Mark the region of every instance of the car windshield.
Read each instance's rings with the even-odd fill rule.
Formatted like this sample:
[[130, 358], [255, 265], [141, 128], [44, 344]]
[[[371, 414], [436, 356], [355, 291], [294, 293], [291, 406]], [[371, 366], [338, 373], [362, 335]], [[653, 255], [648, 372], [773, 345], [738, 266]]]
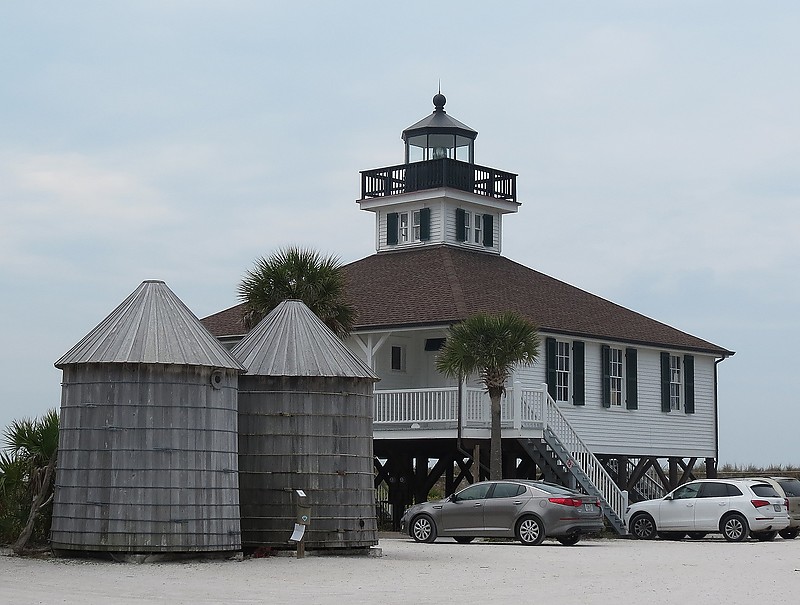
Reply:
[[780, 497], [776, 490], [771, 485], [765, 484], [757, 484], [750, 486], [754, 494], [761, 497]]
[[778, 482], [788, 497], [800, 497], [800, 480], [794, 478], [792, 479], [787, 479], [779, 480]]

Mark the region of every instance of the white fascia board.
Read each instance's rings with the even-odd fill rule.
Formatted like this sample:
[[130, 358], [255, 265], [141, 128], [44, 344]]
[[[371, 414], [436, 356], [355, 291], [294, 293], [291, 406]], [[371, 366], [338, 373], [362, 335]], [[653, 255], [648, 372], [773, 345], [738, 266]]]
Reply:
[[491, 208], [498, 211], [502, 214], [513, 213], [517, 212], [521, 203], [480, 195], [447, 187], [443, 188], [430, 189], [388, 196], [356, 200], [362, 210], [377, 212], [381, 208], [387, 208], [424, 202], [429, 203], [439, 200], [451, 200], [456, 202], [467, 203], [479, 206]]

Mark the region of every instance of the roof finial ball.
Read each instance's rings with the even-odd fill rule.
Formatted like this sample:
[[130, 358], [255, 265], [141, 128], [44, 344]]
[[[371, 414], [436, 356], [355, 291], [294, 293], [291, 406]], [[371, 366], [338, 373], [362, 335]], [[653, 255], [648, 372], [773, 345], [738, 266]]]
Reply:
[[446, 97], [439, 91], [433, 98], [433, 103], [435, 107], [435, 112], [444, 112], [444, 106], [446, 103]]

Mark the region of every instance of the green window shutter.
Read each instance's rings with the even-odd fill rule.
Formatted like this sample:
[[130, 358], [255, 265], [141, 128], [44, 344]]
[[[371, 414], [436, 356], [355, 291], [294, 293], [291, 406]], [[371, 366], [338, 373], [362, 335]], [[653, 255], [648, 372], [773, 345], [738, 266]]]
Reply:
[[489, 214], [482, 214], [483, 224], [483, 243], [484, 247], [493, 247], [494, 242], [493, 219], [493, 215]]
[[610, 372], [610, 347], [607, 345], [601, 345], [601, 375], [602, 379], [601, 386], [601, 402], [603, 407], [607, 408], [611, 408]]
[[585, 405], [585, 343], [581, 341], [573, 341], [573, 405]]
[[638, 409], [638, 363], [637, 359], [638, 355], [636, 348], [627, 348], [625, 353], [626, 373], [626, 409]]
[[666, 352], [662, 352], [660, 355], [661, 375], [661, 412], [670, 412], [670, 354]]
[[686, 414], [691, 414], [695, 413], [694, 381], [694, 355], [684, 355], [684, 396], [685, 394], [684, 410]]
[[394, 245], [398, 244], [398, 213], [388, 213], [387, 216], [386, 241], [387, 245]]
[[426, 241], [430, 240], [430, 232], [431, 212], [430, 208], [422, 208], [420, 211], [420, 241]]
[[467, 241], [466, 240], [465, 210], [458, 208], [456, 210], [456, 241], [461, 242]]
[[545, 339], [546, 374], [548, 390], [549, 395], [555, 400], [556, 396], [556, 382], [557, 378], [556, 367], [556, 342], [555, 338], [549, 337]]

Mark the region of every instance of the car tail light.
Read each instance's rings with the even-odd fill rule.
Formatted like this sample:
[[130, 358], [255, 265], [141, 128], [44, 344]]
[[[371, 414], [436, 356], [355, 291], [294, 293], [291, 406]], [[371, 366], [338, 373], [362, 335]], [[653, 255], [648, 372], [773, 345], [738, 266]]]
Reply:
[[784, 499], [784, 504], [788, 511], [789, 506], [789, 502], [788, 497]]
[[772, 504], [768, 501], [766, 500], [756, 499], [752, 499], [751, 502], [755, 508], [758, 508], [766, 506], [770, 506]]
[[578, 507], [582, 506], [583, 502], [578, 499], [566, 497], [552, 497], [548, 499], [551, 503], [574, 507]]

